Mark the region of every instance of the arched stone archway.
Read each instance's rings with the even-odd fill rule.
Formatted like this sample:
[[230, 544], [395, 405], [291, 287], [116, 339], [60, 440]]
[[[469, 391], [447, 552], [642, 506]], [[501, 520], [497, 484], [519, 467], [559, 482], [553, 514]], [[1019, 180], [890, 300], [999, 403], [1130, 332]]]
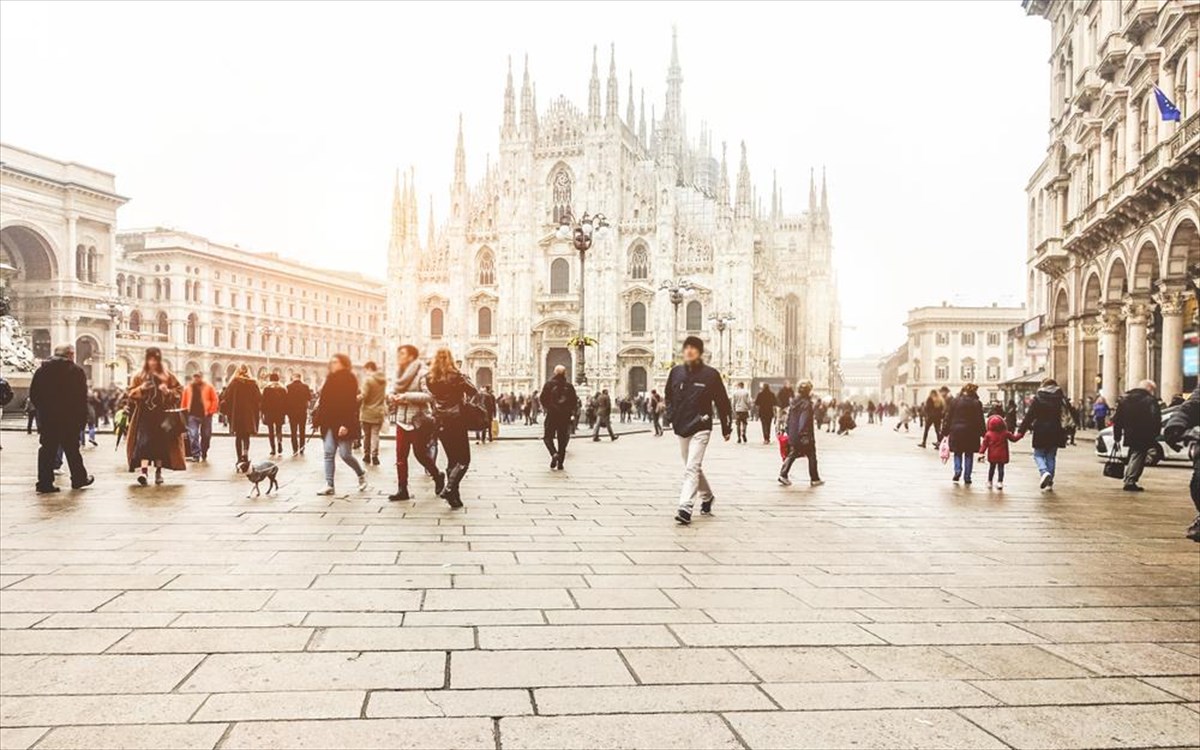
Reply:
[[1166, 276], [1173, 278], [1181, 278], [1187, 275], [1190, 269], [1196, 270], [1200, 265], [1200, 230], [1190, 218], [1179, 223], [1175, 228], [1169, 240], [1165, 262]]
[[85, 370], [89, 384], [99, 383], [99, 377], [103, 370], [104, 363], [101, 348], [97, 339], [90, 335], [82, 335], [74, 342], [75, 350], [75, 362]]
[[14, 224], [0, 229], [0, 245], [3, 249], [4, 260], [16, 268], [13, 281], [46, 281], [57, 277], [57, 264], [54, 251], [48, 239], [40, 232], [28, 226], [20, 224]]

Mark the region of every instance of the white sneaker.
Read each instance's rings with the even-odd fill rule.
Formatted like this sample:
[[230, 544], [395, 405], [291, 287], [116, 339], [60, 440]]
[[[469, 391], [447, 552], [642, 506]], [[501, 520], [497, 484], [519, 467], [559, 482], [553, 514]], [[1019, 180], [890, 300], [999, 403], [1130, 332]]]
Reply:
[[778, 483], [783, 486], [789, 486], [792, 484], [789, 478], [781, 475], [777, 479]]
[[1052, 485], [1053, 481], [1053, 476], [1047, 472], [1042, 472], [1041, 475], [1040, 489], [1048, 489]]
[[368, 489], [368, 485], [367, 476], [365, 472], [358, 476], [358, 489], [361, 493]]
[[328, 486], [322, 490], [321, 490], [316, 493], [319, 496], [332, 496], [335, 494], [335, 490], [333, 486]]
[[824, 480], [818, 480], [820, 479], [816, 480], [811, 480], [810, 482], [810, 486], [814, 487], [821, 486], [825, 483]]
[[1001, 490], [1003, 490], [1004, 486], [1002, 482], [996, 484], [996, 489]]
[[987, 486], [989, 489], [993, 488], [993, 483], [990, 479], [987, 483]]

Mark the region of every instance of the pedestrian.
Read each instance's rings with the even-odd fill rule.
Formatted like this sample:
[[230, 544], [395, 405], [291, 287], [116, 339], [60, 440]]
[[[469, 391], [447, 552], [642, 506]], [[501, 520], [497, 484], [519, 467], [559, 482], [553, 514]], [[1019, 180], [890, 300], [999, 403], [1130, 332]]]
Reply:
[[840, 409], [840, 414], [838, 420], [837, 435], [848, 435], [857, 426], [855, 418], [855, 405], [851, 402], [843, 402]]
[[[868, 424], [873, 424], [876, 422], [875, 415], [876, 417], [877, 407], [873, 400], [869, 400], [867, 408], [868, 418]], [[882, 412], [880, 412], [880, 422], [882, 422]]]
[[363, 464], [367, 466], [379, 466], [379, 435], [383, 428], [383, 422], [387, 417], [387, 377], [373, 361], [367, 360], [363, 365], [363, 375], [358, 396], [358, 418], [361, 425], [363, 456]]
[[730, 395], [731, 404], [733, 409], [738, 444], [747, 442], [747, 429], [752, 402], [751, 394], [743, 382], [738, 382], [734, 390]]
[[1033, 430], [1032, 444], [1034, 461], [1040, 473], [1040, 486], [1042, 490], [1052, 489], [1055, 478], [1057, 450], [1066, 445], [1066, 430], [1064, 423], [1070, 419], [1064, 396], [1056, 381], [1052, 378], [1048, 378], [1043, 381], [1031, 400], [1017, 433], [1022, 436], [1028, 431]]
[[776, 395], [774, 414], [776, 421], [782, 421], [786, 410], [791, 402], [794, 395], [790, 382], [786, 381]]
[[1175, 450], [1182, 450], [1185, 441], [1190, 442], [1190, 455], [1193, 465], [1193, 471], [1189, 486], [1191, 498], [1197, 514], [1191, 525], [1186, 532], [1186, 537], [1196, 542], [1200, 542], [1200, 447], [1193, 436], [1189, 439], [1188, 432], [1200, 426], [1200, 386], [1190, 396], [1170, 417], [1163, 426], [1164, 439]]
[[102, 407], [97, 398], [93, 395], [89, 395], [86, 401], [87, 411], [87, 417], [85, 425], [79, 436], [79, 442], [81, 449], [86, 443], [90, 443], [93, 448], [97, 447], [96, 437], [96, 433], [98, 425], [98, 416]]
[[658, 393], [656, 389], [652, 389], [649, 400], [648, 409], [654, 432], [655, 437], [663, 435], [662, 419], [665, 406], [662, 396]]
[[152, 464], [155, 469], [154, 483], [160, 486], [163, 482], [162, 469], [182, 471], [186, 469], [184, 442], [185, 427], [181, 422], [182, 412], [175, 408], [182, 395], [182, 386], [162, 361], [161, 351], [156, 347], [150, 347], [145, 352], [143, 366], [130, 382], [129, 397], [134, 406], [129, 429], [130, 438], [127, 442], [127, 455], [129, 470], [138, 472], [137, 484], [145, 487], [148, 483], [148, 469]]
[[565, 366], [557, 365], [552, 376], [544, 385], [539, 397], [539, 401], [545, 412], [543, 441], [551, 456], [550, 470], [563, 470], [566, 451], [570, 439], [572, 414], [575, 410], [578, 399], [574, 386], [567, 380]]
[[925, 448], [927, 445], [927, 439], [931, 427], [935, 434], [935, 445], [939, 445], [941, 441], [941, 426], [945, 413], [945, 403], [939, 391], [931, 389], [929, 394], [924, 403], [924, 424], [922, 440], [918, 447]]
[[288, 395], [287, 390], [280, 382], [280, 374], [272, 372], [268, 377], [268, 383], [261, 391], [261, 411], [262, 421], [267, 426], [270, 448], [270, 454], [272, 458], [283, 455], [284, 444], [283, 426], [286, 418]]
[[34, 427], [37, 426], [37, 412], [36, 407], [32, 398], [28, 397], [24, 401], [23, 411], [26, 418], [26, 431], [27, 435], [32, 434]]
[[72, 489], [81, 489], [92, 484], [94, 479], [86, 470], [80, 450], [78, 436], [87, 419], [87, 385], [86, 372], [74, 362], [75, 351], [72, 345], [64, 345], [56, 348], [52, 357], [41, 364], [32, 376], [26, 406], [26, 415], [37, 414], [37, 427], [39, 434], [36, 492], [42, 494], [61, 491], [54, 483], [55, 470], [60, 452], [69, 466]]
[[972, 472], [974, 457], [980, 446], [982, 438], [986, 430], [982, 404], [978, 397], [976, 384], [968, 382], [962, 388], [958, 397], [953, 399], [944, 419], [943, 434], [948, 436], [950, 450], [953, 455], [953, 481], [958, 482], [961, 478], [964, 485], [968, 486], [972, 485]]
[[601, 428], [606, 428], [611, 441], [615, 441], [619, 438], [613, 431], [611, 427], [611, 418], [612, 402], [607, 389], [602, 389], [596, 398], [596, 419], [592, 438], [594, 442], [600, 442], [599, 436]]
[[775, 396], [772, 392], [768, 383], [764, 382], [760, 390], [755, 399], [755, 404], [762, 431], [763, 440], [763, 444], [770, 444], [770, 429], [775, 411]]
[[1139, 492], [1145, 489], [1138, 484], [1144, 469], [1149, 451], [1157, 447], [1162, 425], [1161, 409], [1156, 394], [1156, 384], [1151, 380], [1142, 380], [1137, 387], [1129, 390], [1118, 402], [1113, 418], [1113, 439], [1124, 446], [1127, 452], [1123, 487], [1124, 491]]
[[812, 384], [808, 379], [798, 383], [795, 395], [789, 407], [787, 418], [788, 454], [783, 462], [778, 479], [779, 484], [786, 486], [792, 485], [788, 475], [795, 460], [802, 456], [807, 458], [810, 485], [814, 487], [824, 484], [819, 475], [815, 441], [814, 410], [811, 398]]
[[480, 402], [487, 415], [486, 423], [482, 429], [476, 430], [476, 443], [492, 442], [495, 439], [492, 431], [492, 424], [496, 417], [497, 413], [497, 402], [495, 397], [492, 393], [491, 386], [484, 386], [480, 395]]
[[435, 425], [430, 406], [433, 399], [423, 388], [427, 370], [419, 358], [419, 352], [415, 346], [405, 344], [398, 348], [398, 376], [389, 400], [396, 426], [396, 454], [397, 492], [389, 496], [390, 501], [410, 500], [408, 458], [410, 451], [429, 476], [433, 478], [435, 494], [440, 496], [445, 484], [445, 475], [438, 470], [434, 454]]
[[[440, 495], [452, 509], [462, 508], [460, 485], [470, 465], [470, 444], [467, 433], [470, 422], [468, 410], [478, 408], [466, 401], [479, 392], [468, 378], [460, 372], [449, 349], [443, 348], [437, 350], [424, 381], [424, 388], [432, 397], [432, 407], [438, 426], [438, 439], [446, 455], [447, 463], [445, 486]], [[532, 406], [526, 403], [527, 414], [532, 414]]]
[[993, 415], [987, 419], [987, 429], [982, 438], [979, 449], [979, 460], [983, 461], [986, 456], [988, 464], [988, 487], [1002, 490], [1005, 477], [1005, 468], [1010, 460], [1009, 442], [1016, 442], [1020, 436], [1010, 432], [1003, 416]]
[[359, 492], [366, 491], [368, 487], [366, 471], [353, 454], [352, 446], [360, 432], [359, 383], [353, 372], [349, 355], [337, 353], [330, 358], [327, 372], [312, 419], [314, 427], [319, 430], [323, 440], [325, 488], [316, 494], [320, 496], [335, 496], [335, 457], [339, 457], [357, 476]]
[[902, 426], [907, 434], [911, 419], [911, 409], [905, 404], [903, 403], [898, 406], [898, 412], [899, 418], [894, 429], [894, 431], [898, 432]]
[[206, 461], [211, 441], [212, 425], [212, 417], [219, 411], [219, 399], [213, 386], [205, 381], [202, 373], [198, 371], [193, 374], [191, 383], [182, 392], [181, 407], [187, 418], [187, 428], [189, 453], [188, 457], [192, 462]]
[[235, 439], [236, 471], [243, 473], [249, 469], [250, 463], [249, 454], [250, 438], [256, 435], [260, 418], [261, 392], [258, 384], [251, 375], [248, 365], [242, 364], [225, 388], [220, 399], [222, 413], [226, 416], [230, 430]]
[[704, 473], [702, 464], [712, 433], [712, 416], [715, 403], [721, 425], [723, 440], [728, 441], [732, 433], [731, 406], [720, 372], [703, 361], [704, 343], [698, 336], [688, 336], [683, 342], [683, 363], [672, 367], [668, 375], [665, 391], [666, 407], [674, 433], [678, 436], [684, 471], [678, 509], [674, 520], [681, 525], [691, 524], [695, 498], [701, 498], [701, 515], [710, 515], [715, 498]]
[[312, 398], [312, 392], [308, 385], [302, 381], [301, 373], [293, 373], [292, 380], [286, 388], [287, 392], [287, 416], [293, 457], [304, 454], [307, 439], [308, 413], [309, 404]]

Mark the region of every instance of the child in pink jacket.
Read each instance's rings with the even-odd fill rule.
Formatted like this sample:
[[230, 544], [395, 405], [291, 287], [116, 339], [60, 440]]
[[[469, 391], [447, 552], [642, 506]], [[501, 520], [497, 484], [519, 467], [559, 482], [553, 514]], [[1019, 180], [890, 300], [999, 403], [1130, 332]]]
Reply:
[[993, 415], [987, 419], [987, 429], [981, 441], [979, 461], [983, 461], [985, 454], [989, 464], [988, 477], [988, 488], [993, 487], [993, 480], [996, 480], [995, 489], [1003, 489], [1005, 466], [1010, 461], [1010, 455], [1008, 443], [1018, 441], [1022, 436], [1008, 431], [1004, 418], [999, 415]]

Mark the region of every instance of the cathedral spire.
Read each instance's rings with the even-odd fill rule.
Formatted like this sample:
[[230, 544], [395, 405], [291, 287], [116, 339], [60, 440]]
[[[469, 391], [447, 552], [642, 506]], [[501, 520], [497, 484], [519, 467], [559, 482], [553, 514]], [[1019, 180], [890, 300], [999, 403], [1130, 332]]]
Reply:
[[822, 170], [821, 199], [821, 212], [826, 221], [829, 217], [829, 213], [825, 168], [823, 165]]
[[644, 89], [641, 89], [640, 116], [638, 128], [638, 137], [644, 149], [648, 149], [648, 139], [645, 100], [645, 94]]
[[588, 112], [589, 120], [593, 126], [598, 125], [600, 121], [600, 86], [598, 74], [598, 48], [594, 44], [593, 49], [593, 61], [590, 81], [589, 84], [589, 103]]
[[736, 217], [741, 218], [750, 218], [753, 200], [745, 141], [740, 144], [741, 150], [740, 166], [737, 179], [736, 208]]
[[721, 151], [720, 172], [718, 190], [718, 203], [722, 206], [728, 207], [729, 195], [729, 184], [727, 160], [727, 144], [723, 141], [721, 145]]
[[414, 243], [417, 241], [418, 221], [418, 214], [417, 199], [415, 189], [415, 167], [410, 166], [405, 186], [405, 212], [406, 214], [405, 225], [407, 229], [408, 236], [411, 237]]
[[771, 214], [770, 216], [773, 221], [779, 219], [780, 209], [779, 193], [777, 183], [777, 174], [776, 170], [773, 170], [772, 175], [772, 183]]
[[395, 171], [391, 224], [391, 232], [390, 249], [394, 252], [401, 248], [406, 231], [403, 196], [400, 179], [400, 171], [398, 166]]
[[672, 26], [672, 44], [671, 59], [667, 79], [666, 110], [664, 117], [664, 127], [668, 153], [677, 159], [680, 155], [682, 150], [682, 113], [681, 88], [683, 79], [679, 60], [676, 28]]
[[460, 112], [458, 123], [458, 130], [454, 164], [454, 183], [456, 191], [461, 188], [465, 191], [466, 183], [466, 175], [465, 154], [463, 130], [463, 117]]
[[524, 61], [524, 70], [521, 97], [520, 134], [523, 137], [532, 135], [532, 130], [534, 123], [534, 107], [531, 90], [531, 83], [530, 79], [528, 54], [526, 54]]
[[433, 198], [432, 193], [429, 197], [429, 207], [427, 233], [427, 240], [426, 251], [432, 253], [435, 249], [435, 226]]
[[810, 216], [815, 216], [817, 209], [817, 203], [815, 181], [815, 171], [810, 168], [810, 182], [809, 205], [809, 210]]
[[617, 122], [619, 115], [619, 86], [616, 73], [615, 56], [615, 43], [610, 46], [610, 67], [607, 81], [606, 104], [606, 121], [611, 125]]
[[626, 123], [632, 133], [635, 126], [634, 89], [633, 88], [633, 74], [631, 69], [629, 76], [629, 84], [627, 102]]
[[515, 99], [512, 70], [511, 54], [508, 58], [508, 66], [506, 84], [504, 98], [503, 123], [501, 133], [502, 139], [508, 139], [516, 136], [516, 122]]

